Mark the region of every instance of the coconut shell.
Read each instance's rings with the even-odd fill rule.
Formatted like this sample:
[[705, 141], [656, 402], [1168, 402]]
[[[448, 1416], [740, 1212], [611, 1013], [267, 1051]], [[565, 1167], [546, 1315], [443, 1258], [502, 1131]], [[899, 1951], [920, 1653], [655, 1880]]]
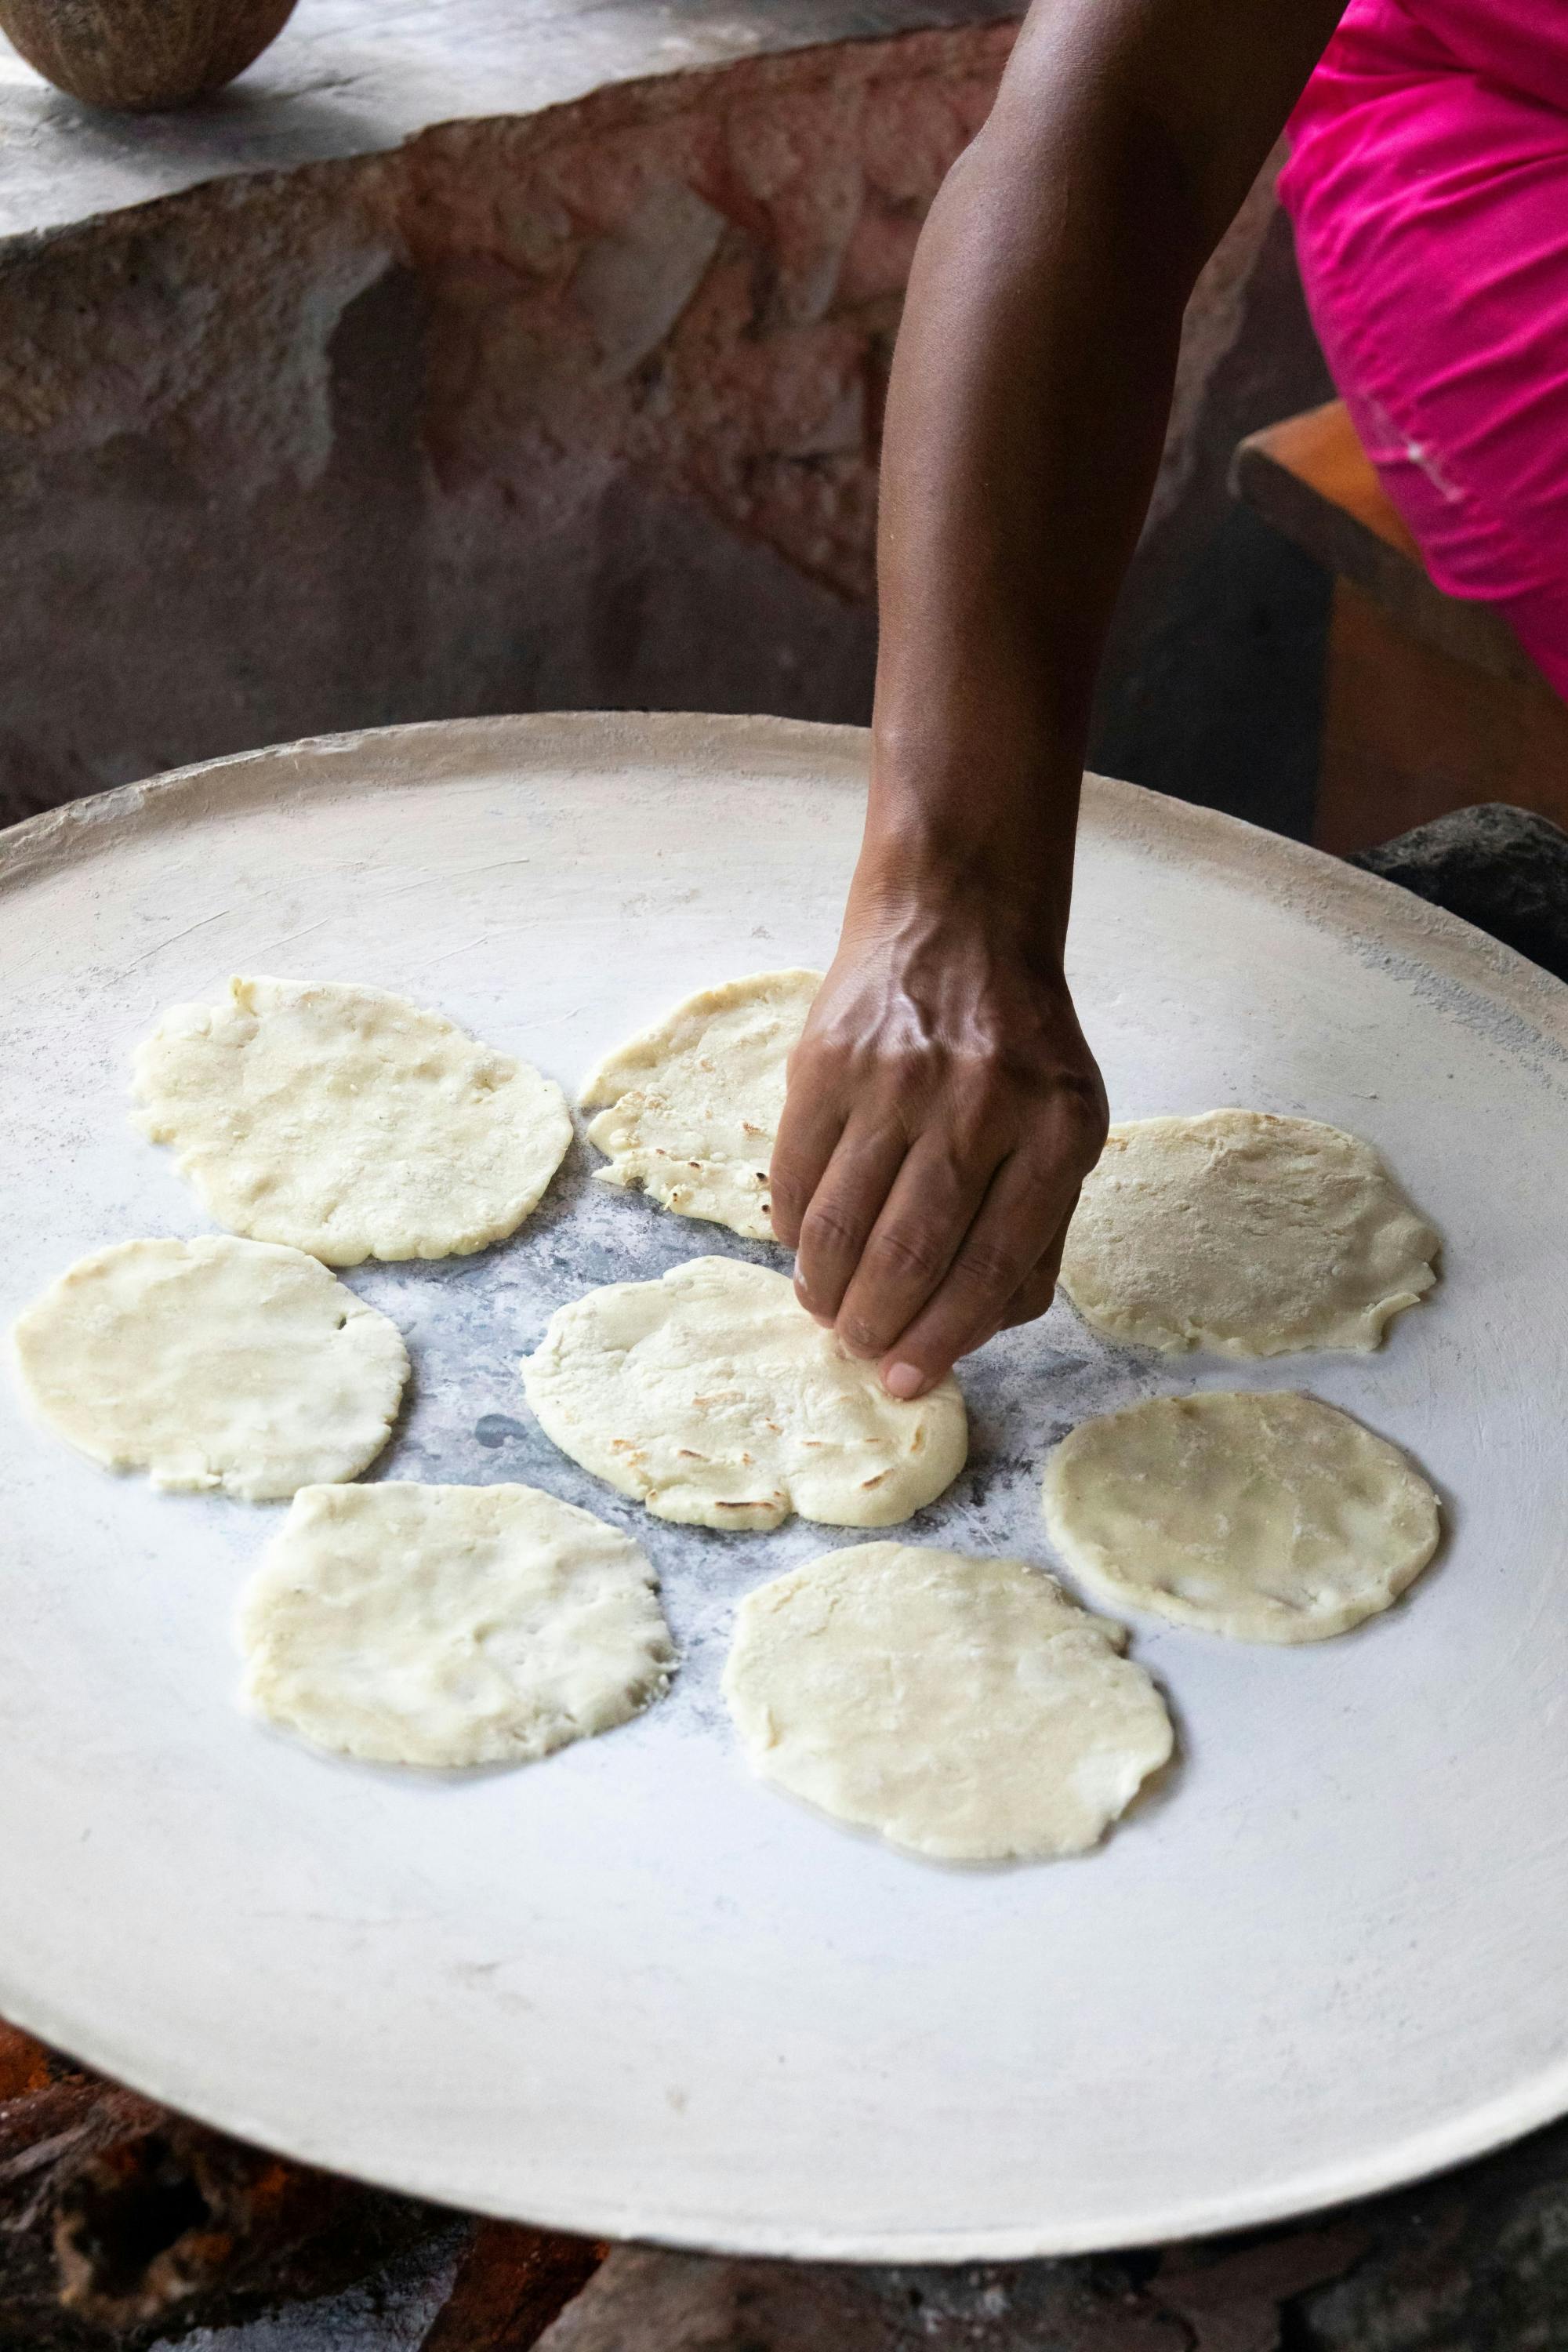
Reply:
[[297, 0], [0, 0], [0, 26], [24, 58], [58, 87], [90, 105], [118, 110], [148, 111], [182, 106], [226, 84], [248, 66], [272, 42], [292, 12]]

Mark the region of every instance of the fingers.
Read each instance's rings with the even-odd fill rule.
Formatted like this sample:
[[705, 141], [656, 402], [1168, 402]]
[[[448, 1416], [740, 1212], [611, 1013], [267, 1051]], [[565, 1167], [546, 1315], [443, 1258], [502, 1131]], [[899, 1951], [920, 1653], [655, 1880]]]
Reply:
[[1002, 1331], [1016, 1328], [1037, 1319], [1047, 1312], [1055, 1297], [1056, 1280], [1051, 1265], [1052, 1253], [1047, 1253], [1016, 1292], [984, 1339], [975, 1343], [978, 1347]]
[[1077, 1192], [1054, 1242], [1010, 1300], [985, 1339], [974, 1343], [979, 1346], [1004, 1330], [1017, 1328], [1041, 1318], [1049, 1310], [1055, 1297], [1067, 1234], [1079, 1198]]
[[829, 1090], [805, 1081], [796, 1085], [792, 1077], [771, 1160], [769, 1185], [769, 1214], [775, 1236], [785, 1247], [798, 1248], [803, 1221], [841, 1138], [846, 1122], [845, 1114]]
[[1011, 1328], [1038, 1318], [1049, 1309], [1055, 1296], [1068, 1233], [1080, 1193], [1076, 1189], [1058, 1233], [1043, 1257], [1015, 1296], [999, 1322], [998, 1329]]
[[900, 1129], [885, 1125], [868, 1129], [847, 1128], [816, 1186], [799, 1228], [795, 1294], [808, 1311], [827, 1321], [834, 1321], [908, 1150], [907, 1138]]
[[918, 1139], [909, 1150], [867, 1231], [836, 1313], [838, 1338], [853, 1355], [873, 1360], [881, 1356], [921, 1311], [947, 1276], [978, 1213], [1002, 1153], [993, 1147], [960, 1159], [945, 1138], [931, 1136]]
[[903, 1398], [920, 1396], [950, 1370], [955, 1360], [1005, 1326], [1015, 1299], [1038, 1313], [1048, 1304], [1067, 1220], [1077, 1193], [1077, 1174], [1030, 1149], [1016, 1151], [998, 1170], [973, 1223], [939, 1288], [903, 1332], [888, 1347], [882, 1364], [883, 1381], [890, 1394]]
[[787, 1097], [770, 1172], [770, 1215], [776, 1238], [797, 1251], [796, 1296], [858, 1357], [879, 1361], [890, 1393], [920, 1395], [996, 1330], [1044, 1312], [1050, 1300], [1068, 1218], [1105, 1134], [1104, 1090], [1064, 993], [1039, 987], [1037, 974], [986, 962], [973, 986], [940, 959], [934, 993], [929, 952], [916, 969], [885, 948], [826, 982], [805, 1035], [791, 1056]]

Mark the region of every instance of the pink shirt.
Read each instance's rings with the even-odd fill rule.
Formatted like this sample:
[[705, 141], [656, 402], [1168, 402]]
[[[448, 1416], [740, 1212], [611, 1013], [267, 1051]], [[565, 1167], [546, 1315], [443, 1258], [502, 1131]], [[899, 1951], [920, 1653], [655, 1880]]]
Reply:
[[1558, 0], [1422, 0], [1415, 9], [1397, 0], [1352, 0], [1298, 111], [1298, 122], [1317, 121], [1340, 110], [1347, 82], [1353, 89], [1371, 76], [1405, 79], [1413, 67], [1484, 77], [1514, 93], [1534, 98], [1561, 112], [1568, 112], [1568, 12]]
[[1353, 0], [1294, 115], [1280, 195], [1293, 216], [1309, 302], [1332, 371], [1388, 489], [1421, 543], [1432, 575], [1449, 592], [1501, 604], [1554, 684], [1568, 694], [1568, 0]]

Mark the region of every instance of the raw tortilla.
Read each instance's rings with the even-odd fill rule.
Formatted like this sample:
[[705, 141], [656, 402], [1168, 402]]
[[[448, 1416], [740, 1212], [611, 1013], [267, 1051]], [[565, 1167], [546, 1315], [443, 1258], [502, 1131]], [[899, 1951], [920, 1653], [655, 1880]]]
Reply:
[[786, 1276], [729, 1258], [710, 1256], [687, 1262], [657, 1281], [600, 1288], [558, 1310], [523, 1374], [528, 1400], [548, 1436], [576, 1461], [666, 1520], [719, 1528], [766, 1531], [795, 1511], [813, 1520], [850, 1527], [892, 1526], [935, 1499], [963, 1467], [968, 1444], [963, 1396], [952, 1376], [914, 1403], [889, 1398], [872, 1366], [855, 1360], [800, 1307]]
[[352, 985], [235, 979], [218, 1004], [174, 1006], [135, 1053], [134, 1083], [143, 1132], [175, 1148], [178, 1166], [212, 1217], [235, 1232], [301, 1247], [332, 1266], [470, 1253], [512, 1234], [537, 1204], [571, 1141], [571, 1120], [560, 1088], [529, 1066], [486, 1048], [442, 1016], [376, 990]]
[[1060, 1269], [1063, 1287], [1087, 1321], [1117, 1338], [1172, 1352], [1200, 1346], [1237, 1357], [1265, 1357], [1298, 1349], [1373, 1349], [1392, 1316], [1416, 1302], [1434, 1282], [1439, 1235], [1411, 1206], [1377, 1153], [1362, 1139], [1316, 1121], [1232, 1108], [1185, 1118], [1158, 1118], [1112, 1127], [1102, 1158], [1084, 1186]]
[[590, 1515], [529, 1486], [427, 1486], [389, 1482], [362, 1488], [312, 1487], [301, 1491], [241, 1601], [240, 1643], [247, 1662], [241, 1696], [254, 1711], [323, 1748], [375, 1762], [445, 1767], [524, 1762], [626, 1720], [667, 1688], [674, 1655], [650, 1565], [634, 1542]]
[[900, 1850], [942, 1860], [984, 1862], [1068, 1855], [1092, 1846], [1172, 1752], [1173, 1732], [1164, 1704], [1146, 1673], [1121, 1657], [1126, 1632], [1078, 1608], [1051, 1577], [1013, 1559], [976, 1559], [954, 1552], [880, 1542], [832, 1552], [759, 1589], [742, 1601], [722, 1686], [752, 1766], [761, 1776], [843, 1822], [874, 1831]]
[[1247, 1641], [1296, 1643], [1335, 1636], [1391, 1605], [1432, 1558], [1439, 1537], [1436, 1496], [1399, 1450], [1338, 1410], [1301, 1393], [1205, 1393], [1154, 1399], [1079, 1426], [1057, 1447], [1047, 1467], [1044, 1500], [1050, 1536], [1075, 1573], [1112, 1606], [1148, 1609], [1176, 1622]]
[[662, 1205], [686, 1216], [719, 1223], [751, 1239], [771, 1240], [767, 1170], [784, 1101], [787, 1056], [799, 1038], [823, 976], [816, 971], [788, 970], [754, 975], [702, 992], [604, 1060], [584, 1083], [581, 1108], [600, 1111], [588, 1129], [589, 1140], [609, 1159], [596, 1177], [605, 1183], [643, 1189]]
[[154, 1486], [182, 1491], [216, 1488], [253, 1503], [289, 1496], [303, 1485], [353, 1478], [387, 1442], [409, 1367], [402, 1338], [389, 1319], [360, 1300], [312, 1257], [288, 1247], [213, 1236], [130, 1241], [99, 1252], [72, 1265], [17, 1321], [14, 1336], [26, 1391], [45, 1418], [68, 1441], [110, 1468], [147, 1468]]

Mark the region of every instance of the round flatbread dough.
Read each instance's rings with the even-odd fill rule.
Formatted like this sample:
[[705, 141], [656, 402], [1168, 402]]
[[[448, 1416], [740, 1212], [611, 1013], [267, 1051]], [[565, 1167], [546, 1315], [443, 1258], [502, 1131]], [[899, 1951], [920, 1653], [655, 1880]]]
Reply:
[[430, 1486], [390, 1482], [356, 1488], [305, 1488], [242, 1598], [239, 1629], [247, 1666], [241, 1697], [256, 1712], [320, 1748], [370, 1761], [447, 1768], [525, 1762], [627, 1720], [668, 1687], [674, 1654], [651, 1567], [636, 1544], [593, 1516], [529, 1486]]
[[560, 1087], [529, 1066], [486, 1048], [443, 1017], [379, 991], [352, 985], [235, 979], [218, 1004], [174, 1006], [134, 1055], [134, 1092], [142, 1108], [137, 1123], [153, 1141], [174, 1146], [180, 1169], [212, 1217], [235, 1232], [305, 1249], [331, 1266], [472, 1253], [512, 1234], [537, 1204], [571, 1142], [571, 1121]]
[[1198, 1116], [1150, 1118], [1114, 1127], [1072, 1219], [1061, 1268], [1061, 1285], [1088, 1322], [1116, 1338], [1170, 1352], [1200, 1346], [1237, 1357], [1265, 1357], [1300, 1349], [1374, 1349], [1393, 1315], [1417, 1302], [1433, 1283], [1439, 1235], [1411, 1206], [1376, 1151], [1356, 1137], [1315, 1121], [1228, 1108]]
[[113, 1469], [145, 1468], [160, 1489], [214, 1490], [256, 1503], [286, 1497], [306, 1484], [353, 1479], [378, 1454], [389, 1436], [410, 1366], [401, 1336], [385, 1317], [360, 1300], [312, 1257], [284, 1246], [215, 1236], [130, 1241], [101, 1251], [73, 1265], [15, 1324], [15, 1342], [26, 1392], [55, 1431], [81, 1451]]
[[834, 1552], [763, 1586], [742, 1601], [722, 1686], [752, 1767], [761, 1776], [843, 1822], [873, 1831], [902, 1851], [947, 1861], [990, 1862], [1068, 1855], [1090, 1848], [1173, 1751], [1172, 1726], [1163, 1699], [1145, 1672], [1121, 1656], [1126, 1632], [1078, 1608], [1050, 1576], [1015, 1560], [879, 1542]]
[[731, 1529], [771, 1530], [795, 1511], [809, 1519], [848, 1527], [894, 1526], [938, 1497], [963, 1465], [968, 1444], [963, 1396], [951, 1376], [921, 1400], [900, 1402], [885, 1392], [874, 1366], [855, 1360], [799, 1305], [785, 1276], [734, 1260], [712, 1255], [687, 1262], [657, 1281], [603, 1287], [559, 1309], [522, 1374], [529, 1402], [550, 1439], [583, 1465], [665, 1520]]
[[755, 975], [702, 992], [604, 1060], [582, 1087], [580, 1107], [600, 1112], [588, 1127], [588, 1139], [609, 1159], [595, 1174], [602, 1182], [643, 1190], [665, 1207], [683, 1215], [718, 1223], [751, 1239], [771, 1240], [768, 1169], [785, 1097], [786, 1065], [822, 981], [816, 971], [788, 970]]
[[1294, 1644], [1334, 1636], [1390, 1606], [1431, 1559], [1440, 1535], [1436, 1496], [1398, 1449], [1344, 1413], [1300, 1392], [1204, 1394], [1154, 1399], [1080, 1425], [1054, 1450], [1045, 1476], [1044, 1509], [1051, 1537], [1072, 1570], [1111, 1606], [1147, 1609], [1180, 1623], [1247, 1641]]

